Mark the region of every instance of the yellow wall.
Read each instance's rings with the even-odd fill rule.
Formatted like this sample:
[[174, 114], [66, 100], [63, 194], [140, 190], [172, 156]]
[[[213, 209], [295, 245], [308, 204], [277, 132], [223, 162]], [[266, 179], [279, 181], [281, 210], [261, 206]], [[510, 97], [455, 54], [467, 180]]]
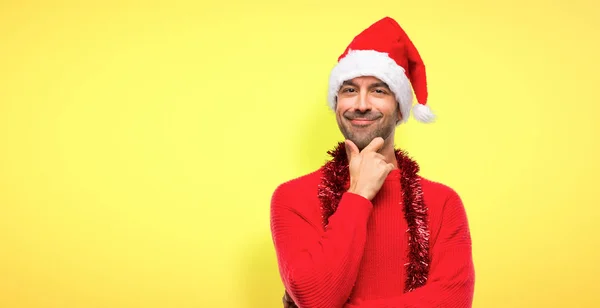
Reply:
[[326, 158], [325, 152], [341, 138], [325, 100], [328, 72], [351, 38], [372, 22], [386, 15], [397, 18], [417, 45], [428, 67], [431, 106], [439, 116], [437, 124], [425, 125], [412, 121], [397, 131], [397, 142], [422, 164], [423, 175], [454, 187], [464, 199], [472, 229], [477, 276], [475, 307], [599, 307], [598, 291], [600, 232], [597, 179], [600, 172], [598, 132], [599, 12], [594, 0], [526, 1], [429, 0], [421, 1], [300, 1], [290, 4], [280, 1], [217, 1], [202, 5], [202, 1], [86, 4], [12, 0], [0, 3], [0, 307], [28, 308], [117, 307], [280, 307], [282, 293], [269, 231], [269, 201], [276, 184], [317, 168]]

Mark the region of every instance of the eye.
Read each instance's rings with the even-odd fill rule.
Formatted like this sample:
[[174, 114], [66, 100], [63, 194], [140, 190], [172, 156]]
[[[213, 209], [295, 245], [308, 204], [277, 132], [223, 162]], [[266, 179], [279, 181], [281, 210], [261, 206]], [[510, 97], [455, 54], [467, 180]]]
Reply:
[[379, 94], [387, 94], [387, 91], [383, 89], [375, 89], [375, 92]]
[[342, 93], [346, 93], [353, 92], [356, 90], [352, 88], [344, 88], [343, 90], [342, 88]]

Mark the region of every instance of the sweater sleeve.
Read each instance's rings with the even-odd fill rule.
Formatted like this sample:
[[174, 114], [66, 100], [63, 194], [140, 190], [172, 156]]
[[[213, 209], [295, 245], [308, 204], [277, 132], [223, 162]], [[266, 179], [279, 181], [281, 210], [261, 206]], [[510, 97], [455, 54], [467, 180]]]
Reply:
[[298, 307], [307, 308], [315, 307], [324, 308], [337, 308], [342, 307], [349, 297], [356, 279], [366, 239], [366, 229], [369, 216], [372, 209], [372, 203], [362, 196], [347, 192], [342, 196], [336, 211], [329, 219], [329, 223], [326, 231], [322, 232], [321, 221], [312, 221], [298, 210], [298, 203], [300, 199], [297, 191], [285, 189], [280, 186], [273, 195], [271, 202], [271, 231], [277, 257], [281, 279], [287, 291]]
[[445, 202], [438, 238], [432, 249], [432, 254], [430, 274], [427, 284], [410, 292], [397, 297], [372, 301], [364, 301], [345, 307], [376, 308], [430, 308], [437, 307], [460, 308], [468, 308], [472, 307], [474, 291], [475, 274], [472, 256], [472, 243], [465, 209], [460, 197], [452, 190]]

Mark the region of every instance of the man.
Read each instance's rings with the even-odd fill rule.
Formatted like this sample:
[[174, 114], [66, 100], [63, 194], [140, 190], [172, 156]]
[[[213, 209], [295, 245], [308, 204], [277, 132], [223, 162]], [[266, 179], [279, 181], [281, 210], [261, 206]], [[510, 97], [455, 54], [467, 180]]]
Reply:
[[[416, 120], [427, 123], [433, 121], [433, 114], [426, 104], [427, 94], [425, 68], [417, 50], [396, 21], [387, 17], [371, 25], [352, 40], [332, 70], [329, 81], [329, 105], [335, 112], [339, 128], [346, 139], [329, 152], [333, 158], [316, 171], [279, 185], [273, 194], [271, 202], [271, 229], [281, 278], [286, 290], [283, 299], [285, 307], [335, 307], [471, 307], [474, 289], [474, 272], [470, 233], [465, 210], [458, 194], [452, 188], [418, 176], [419, 167], [405, 152], [394, 148], [395, 127], [409, 119], [411, 109]], [[419, 103], [412, 107], [412, 89]]]

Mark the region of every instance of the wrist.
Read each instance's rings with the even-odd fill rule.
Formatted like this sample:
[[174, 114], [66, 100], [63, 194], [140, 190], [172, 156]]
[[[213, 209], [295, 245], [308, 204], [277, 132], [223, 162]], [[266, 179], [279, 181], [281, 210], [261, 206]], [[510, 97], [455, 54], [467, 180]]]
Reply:
[[370, 201], [373, 197], [372, 194], [369, 193], [364, 191], [359, 190], [354, 187], [350, 187], [348, 191], [348, 192], [361, 196], [366, 199]]

